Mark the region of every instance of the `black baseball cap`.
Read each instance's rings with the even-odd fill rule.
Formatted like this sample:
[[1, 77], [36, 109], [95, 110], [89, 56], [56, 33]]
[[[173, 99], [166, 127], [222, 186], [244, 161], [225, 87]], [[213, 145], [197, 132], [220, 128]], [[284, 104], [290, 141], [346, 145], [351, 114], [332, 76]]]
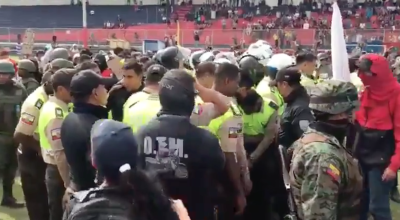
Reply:
[[276, 85], [276, 83], [281, 82], [296, 83], [296, 82], [300, 83], [301, 79], [301, 74], [298, 68], [293, 66], [291, 67], [290, 67], [279, 70], [274, 81], [272, 83], [275, 87]]
[[74, 75], [72, 79], [70, 87], [71, 94], [74, 95], [78, 94], [81, 95], [90, 95], [92, 92], [94, 88], [95, 90], [98, 86], [102, 85], [106, 86], [109, 82], [109, 78], [103, 78], [103, 77], [92, 70], [83, 70]]
[[92, 164], [101, 174], [105, 176], [107, 180], [117, 182], [119, 179], [120, 173], [130, 169], [135, 169], [138, 159], [138, 145], [131, 128], [127, 125], [121, 122], [108, 119], [98, 120], [92, 127], [91, 134]]

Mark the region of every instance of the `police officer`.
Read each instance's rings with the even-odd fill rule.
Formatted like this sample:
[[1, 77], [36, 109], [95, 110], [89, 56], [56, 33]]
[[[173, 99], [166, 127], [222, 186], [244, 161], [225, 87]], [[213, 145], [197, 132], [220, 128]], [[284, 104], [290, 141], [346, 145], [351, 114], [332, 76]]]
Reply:
[[361, 210], [361, 206], [360, 202], [363, 188], [363, 180], [358, 162], [342, 144], [346, 135], [348, 127], [351, 123], [353, 114], [359, 104], [356, 87], [352, 83], [329, 80], [318, 84], [315, 89], [311, 91], [310, 107], [314, 113], [316, 121], [310, 124], [303, 136], [299, 140], [295, 142], [291, 148], [294, 150], [289, 174], [293, 193], [298, 213], [299, 219], [360, 219]]
[[306, 87], [315, 85], [315, 83], [317, 83], [318, 78], [314, 75], [316, 67], [317, 58], [313, 53], [309, 52], [300, 52], [300, 53], [296, 55], [296, 65], [300, 72], [302, 77], [301, 80], [302, 85]]
[[308, 127], [309, 123], [313, 121], [313, 117], [311, 112], [308, 106], [309, 102], [309, 97], [306, 90], [300, 83], [301, 79], [301, 75], [296, 67], [289, 67], [282, 70], [278, 72], [274, 82], [270, 82], [276, 87], [283, 98], [285, 103], [285, 108], [280, 121], [279, 143], [284, 146], [288, 147], [295, 141], [300, 138], [303, 133]]
[[148, 123], [152, 118], [156, 116], [161, 107], [159, 101], [158, 92], [159, 94], [159, 82], [164, 75], [168, 70], [164, 67], [158, 64], [154, 64], [148, 68], [148, 69], [144, 74], [145, 79], [144, 86], [143, 90], [135, 94], [131, 95], [124, 105], [124, 114], [123, 122], [131, 127], [134, 133], [142, 126]]
[[274, 86], [270, 86], [270, 81], [275, 79], [276, 77], [277, 72], [284, 68], [286, 68], [292, 65], [294, 65], [295, 62], [293, 58], [288, 55], [283, 53], [279, 53], [272, 56], [270, 60], [268, 62], [266, 68], [266, 74], [265, 76], [256, 87], [256, 91], [264, 98], [273, 100], [279, 107], [279, 115], [282, 115], [284, 108], [283, 109], [284, 103], [284, 101], [282, 97]]
[[222, 115], [216, 118], [211, 118], [204, 110], [210, 107], [206, 104], [199, 103], [194, 109], [191, 119], [192, 123], [205, 126], [219, 139], [221, 147], [226, 159], [226, 168], [228, 172], [227, 184], [229, 184], [229, 188], [225, 189], [221, 209], [221, 218], [228, 219], [232, 218], [234, 214], [242, 214], [246, 203], [245, 195], [251, 190], [251, 183], [249, 179], [247, 161], [243, 141], [242, 124], [243, 126], [242, 113], [236, 101], [235, 96], [238, 89], [239, 77], [239, 69], [236, 65], [228, 63], [223, 63], [218, 65], [215, 74], [215, 80], [213, 89], [230, 99], [229, 110]]
[[6, 60], [0, 60], [0, 107], [1, 105], [0, 114], [1, 125], [0, 128], [0, 145], [1, 149], [0, 164], [0, 172], [3, 184], [3, 197], [1, 203], [2, 206], [6, 206], [12, 208], [23, 208], [25, 204], [17, 202], [13, 196], [12, 189], [17, 168], [17, 158], [16, 154], [18, 145], [13, 138], [13, 134], [18, 122], [20, 116], [22, 103], [26, 99], [27, 95], [25, 88], [20, 84], [12, 80], [15, 74], [14, 64]]
[[112, 115], [112, 119], [119, 121], [122, 121], [123, 119], [124, 108], [123, 107], [129, 97], [134, 93], [141, 91], [143, 87], [142, 85], [143, 71], [143, 65], [139, 62], [133, 59], [126, 61], [122, 68], [123, 77], [121, 81], [114, 85], [109, 92], [109, 95], [107, 103], [107, 107], [111, 113], [108, 114]]
[[263, 99], [256, 91], [252, 89], [253, 84], [253, 80], [248, 72], [242, 71], [239, 84], [240, 88], [236, 97], [239, 105], [243, 111], [243, 128], [245, 147], [249, 159], [250, 175], [253, 186], [251, 191], [247, 198], [247, 205], [244, 214], [244, 219], [272, 219], [272, 205], [271, 201], [279, 186], [283, 189], [283, 185], [281, 175], [277, 166], [278, 162], [276, 158], [277, 153], [276, 148], [272, 145], [277, 134], [278, 124], [277, 125], [278, 111], [278, 105], [269, 99]]
[[14, 133], [14, 138], [20, 145], [18, 153], [18, 160], [22, 186], [23, 191], [27, 207], [29, 218], [33, 220], [49, 219], [49, 215], [47, 195], [47, 191], [45, 183], [45, 175], [46, 165], [44, 162], [40, 152], [41, 152], [37, 127], [40, 113], [44, 103], [48, 100], [48, 96], [52, 91], [50, 93], [48, 82], [51, 77], [43, 77], [43, 85], [39, 87], [32, 93], [28, 97], [24, 102], [22, 106], [20, 119]]
[[137, 137], [139, 148], [140, 166], [147, 170], [154, 170], [159, 172], [159, 176], [167, 195], [175, 199], [181, 199], [184, 201], [189, 213], [190, 218], [194, 220], [207, 219], [212, 219], [214, 215], [213, 191], [210, 191], [210, 178], [220, 175], [223, 170], [224, 164], [224, 157], [216, 137], [206, 130], [197, 127], [191, 124], [189, 118], [193, 111], [195, 103], [195, 98], [196, 94], [194, 84], [194, 79], [183, 70], [172, 70], [167, 72], [160, 82], [160, 89], [159, 94], [161, 106], [161, 110], [158, 117], [154, 118], [137, 132]]
[[40, 86], [39, 82], [35, 80], [35, 75], [34, 75], [38, 70], [35, 65], [31, 60], [27, 59], [23, 59], [18, 62], [18, 76], [21, 77], [21, 82], [25, 87], [27, 91], [28, 94], [30, 94], [34, 91]]
[[59, 69], [52, 77], [51, 82], [54, 92], [54, 96], [50, 96], [48, 101], [43, 106], [39, 118], [38, 127], [43, 159], [47, 165], [46, 172], [46, 183], [48, 194], [48, 199], [50, 210], [50, 220], [58, 220], [62, 219], [63, 212], [62, 205], [62, 200], [66, 187], [69, 186], [69, 168], [61, 141], [61, 126], [68, 113], [68, 103], [71, 102], [70, 85], [72, 78], [76, 73], [77, 71], [73, 69]]

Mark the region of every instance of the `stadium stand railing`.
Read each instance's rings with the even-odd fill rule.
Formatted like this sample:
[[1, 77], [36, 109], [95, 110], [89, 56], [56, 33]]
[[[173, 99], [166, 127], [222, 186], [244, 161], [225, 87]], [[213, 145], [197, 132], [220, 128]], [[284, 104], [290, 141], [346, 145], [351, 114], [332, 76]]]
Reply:
[[[49, 29], [37, 28], [33, 28], [35, 35], [35, 42], [39, 42], [46, 43], [51, 42], [52, 36], [57, 36], [57, 42], [62, 43], [82, 43], [83, 38], [87, 37], [89, 44], [95, 45], [98, 44], [107, 44], [107, 40], [113, 38], [126, 40], [134, 44], [140, 44], [145, 39], [151, 39], [162, 40], [167, 36], [171, 36], [179, 34], [178, 38], [181, 45], [186, 45], [190, 46], [197, 45], [209, 45], [223, 47], [230, 46], [236, 43], [240, 44], [242, 42], [247, 45], [259, 39], [265, 40], [274, 45], [278, 43], [274, 41], [279, 34], [286, 36], [279, 43], [279, 47], [287, 47], [294, 42], [303, 45], [313, 46], [317, 41], [322, 41], [325, 46], [330, 46], [329, 29], [322, 35], [317, 29], [290, 29], [278, 30], [274, 29], [268, 30], [254, 30], [250, 31], [246, 29], [242, 30], [225, 29], [205, 29], [200, 31], [200, 38], [199, 42], [194, 42], [194, 29], [183, 29], [178, 31], [175, 27], [167, 28], [162, 24], [147, 27], [146, 30], [139, 26], [126, 29], [88, 29], [88, 36], [84, 36], [82, 29], [65, 29], [55, 28]], [[369, 45], [373, 45], [380, 47], [400, 43], [400, 30], [370, 29], [347, 29], [345, 36], [348, 44], [354, 44], [361, 41], [365, 42]], [[0, 42], [17, 42], [17, 34], [23, 35], [26, 29], [22, 28], [16, 28], [0, 27]]]

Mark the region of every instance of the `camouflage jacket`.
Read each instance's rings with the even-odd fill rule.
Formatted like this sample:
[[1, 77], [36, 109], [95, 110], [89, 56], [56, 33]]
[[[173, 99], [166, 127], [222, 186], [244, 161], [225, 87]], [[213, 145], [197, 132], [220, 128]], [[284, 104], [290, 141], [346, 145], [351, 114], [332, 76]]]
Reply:
[[307, 220], [350, 220], [359, 219], [360, 209], [360, 203], [363, 181], [358, 161], [351, 156], [335, 137], [322, 133], [310, 128], [304, 134], [304, 135], [292, 145], [293, 150], [293, 154], [289, 173], [292, 190], [300, 219]]

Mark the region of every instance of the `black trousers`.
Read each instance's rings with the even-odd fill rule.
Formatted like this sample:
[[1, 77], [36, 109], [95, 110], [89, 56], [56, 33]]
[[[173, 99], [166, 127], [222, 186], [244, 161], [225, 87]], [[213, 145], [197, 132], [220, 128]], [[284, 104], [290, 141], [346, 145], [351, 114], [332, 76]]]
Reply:
[[14, 141], [12, 137], [13, 136], [8, 136], [0, 135], [0, 151], [1, 149], [0, 158], [0, 178], [2, 178], [3, 184], [3, 198], [13, 197], [13, 193], [12, 190], [16, 173], [18, 167], [17, 154], [17, 145]]
[[27, 209], [30, 220], [49, 220], [49, 208], [47, 194], [47, 190], [45, 182], [46, 165], [43, 160], [42, 157], [32, 150], [22, 149], [22, 153], [18, 153], [18, 159], [20, 174], [21, 178], [22, 188], [24, 195]]
[[65, 189], [63, 181], [59, 173], [58, 169], [56, 165], [47, 164], [46, 173], [46, 185], [48, 194], [48, 198], [50, 215], [50, 220], [62, 220], [63, 214], [62, 200], [66, 189]]

